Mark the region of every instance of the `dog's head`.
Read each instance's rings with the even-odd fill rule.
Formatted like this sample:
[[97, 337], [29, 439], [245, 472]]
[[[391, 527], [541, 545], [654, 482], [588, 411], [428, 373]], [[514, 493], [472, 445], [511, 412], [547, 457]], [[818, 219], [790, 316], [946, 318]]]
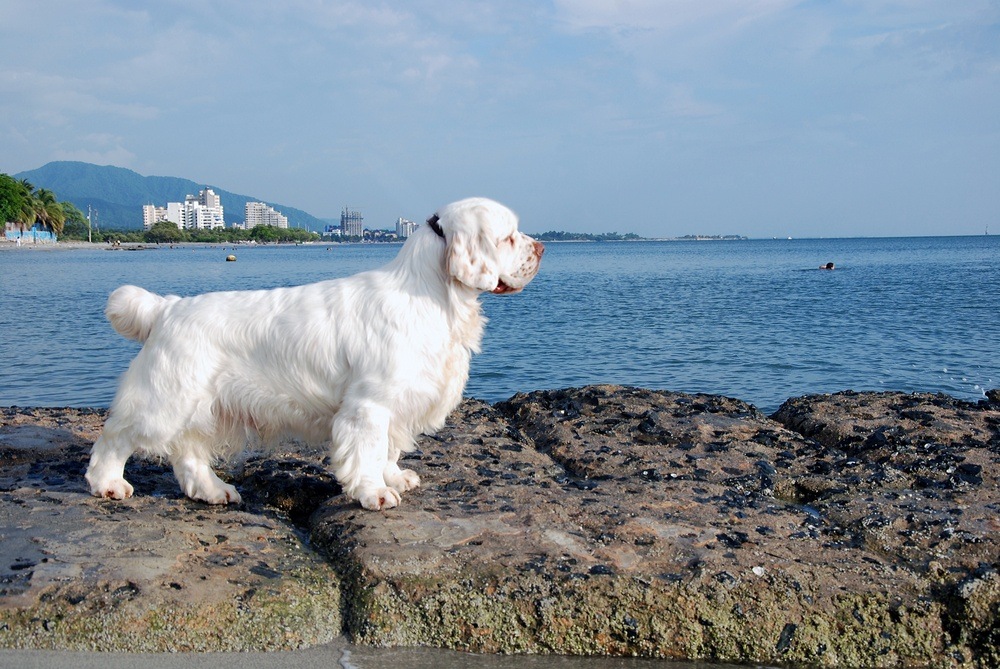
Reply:
[[470, 198], [444, 206], [427, 223], [441, 231], [447, 243], [446, 264], [448, 273], [463, 285], [476, 290], [504, 294], [514, 293], [523, 289], [537, 273], [544, 248], [542, 244], [517, 230], [518, 218], [510, 209], [492, 200], [484, 198]]

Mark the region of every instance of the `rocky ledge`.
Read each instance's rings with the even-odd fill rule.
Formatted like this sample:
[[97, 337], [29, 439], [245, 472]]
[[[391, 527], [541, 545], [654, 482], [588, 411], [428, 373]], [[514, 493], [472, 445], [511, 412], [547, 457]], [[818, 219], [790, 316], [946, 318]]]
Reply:
[[122, 503], [89, 497], [82, 478], [90, 446], [102, 427], [103, 412], [77, 409], [3, 409], [0, 421], [0, 647], [111, 650], [276, 650], [308, 646], [345, 634], [358, 644], [435, 646], [483, 652], [631, 655], [816, 666], [997, 667], [1000, 659], [1000, 392], [975, 405], [941, 395], [849, 392], [788, 400], [771, 418], [740, 400], [611, 386], [525, 393], [494, 406], [467, 399], [437, 436], [423, 438], [407, 462], [424, 480], [395, 510], [373, 514], [347, 501], [323, 466], [322, 455], [291, 451], [251, 456], [224, 473], [240, 487], [246, 503], [240, 508], [211, 507], [183, 499], [164, 464], [133, 461], [127, 473], [139, 496]]

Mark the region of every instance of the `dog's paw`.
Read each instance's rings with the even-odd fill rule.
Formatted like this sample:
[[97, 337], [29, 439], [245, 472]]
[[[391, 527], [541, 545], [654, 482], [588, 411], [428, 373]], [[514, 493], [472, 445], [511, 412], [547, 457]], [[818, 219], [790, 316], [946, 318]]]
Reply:
[[198, 478], [188, 479], [182, 482], [182, 489], [185, 495], [191, 499], [215, 505], [239, 504], [243, 501], [235, 486], [223, 482], [213, 475]]
[[384, 477], [386, 484], [401, 492], [409, 491], [419, 487], [421, 481], [419, 476], [412, 470], [406, 469], [402, 469], [395, 473], [387, 473]]
[[120, 500], [132, 497], [134, 490], [133, 486], [127, 482], [123, 477], [102, 482], [96, 482], [91, 485], [91, 492], [94, 496], [102, 498]]
[[188, 494], [192, 499], [199, 500], [209, 504], [217, 505], [236, 504], [242, 504], [242, 498], [235, 486], [223, 483], [221, 481], [212, 487], [194, 491], [194, 494]]
[[233, 504], [237, 505], [242, 503], [242, 498], [240, 494], [234, 486], [229, 484], [223, 484], [210, 495], [207, 495], [201, 499], [210, 504], [216, 504], [220, 505]]
[[359, 501], [364, 508], [371, 510], [383, 510], [393, 508], [399, 505], [401, 501], [400, 493], [395, 489], [391, 487], [384, 487], [380, 488], [374, 488], [361, 493], [358, 498]]
[[223, 482], [206, 462], [195, 457], [181, 458], [174, 465], [174, 472], [182, 490], [187, 497], [213, 505], [240, 504], [242, 500], [241, 496], [233, 485]]

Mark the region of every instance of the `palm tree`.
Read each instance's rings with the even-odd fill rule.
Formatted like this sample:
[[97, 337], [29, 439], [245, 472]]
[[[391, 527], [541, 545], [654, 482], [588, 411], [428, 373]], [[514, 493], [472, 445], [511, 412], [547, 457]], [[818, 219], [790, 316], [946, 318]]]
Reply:
[[59, 237], [62, 233], [66, 217], [65, 212], [52, 191], [42, 188], [33, 193], [32, 200], [36, 221]]
[[66, 202], [60, 203], [52, 191], [44, 188], [36, 188], [26, 179], [16, 180], [6, 174], [0, 173], [0, 223], [6, 231], [17, 231], [21, 237], [35, 225], [52, 232], [57, 237], [63, 234], [67, 219], [72, 223], [83, 221], [83, 214], [73, 204]]
[[36, 220], [36, 211], [33, 194], [34, 186], [24, 178], [19, 183], [21, 193], [20, 210], [16, 218], [12, 222], [16, 224], [22, 234], [33, 226]]

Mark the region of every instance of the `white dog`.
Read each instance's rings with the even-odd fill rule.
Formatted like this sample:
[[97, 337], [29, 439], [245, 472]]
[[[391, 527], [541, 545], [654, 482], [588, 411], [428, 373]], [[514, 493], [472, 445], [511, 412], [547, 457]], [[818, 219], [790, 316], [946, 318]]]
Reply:
[[517, 230], [517, 216], [506, 207], [488, 199], [472, 198], [448, 205], [415, 231], [394, 260], [382, 268], [346, 278], [271, 290], [211, 293], [185, 298], [156, 295], [134, 286], [121, 286], [110, 295], [105, 314], [119, 334], [145, 344], [123, 376], [101, 437], [95, 442], [86, 476], [94, 496], [121, 499], [131, 496], [134, 488], [124, 479], [124, 464], [133, 452], [166, 457], [186, 496], [213, 504], [240, 503], [236, 488], [221, 481], [211, 467], [213, 461], [235, 454], [252, 441], [272, 442], [282, 436], [293, 436], [313, 444], [330, 443], [333, 472], [347, 495], [371, 510], [390, 508], [400, 503], [400, 493], [420, 485], [417, 473], [397, 467], [399, 454], [413, 450], [415, 436], [439, 429], [460, 400], [468, 377], [470, 357], [479, 350], [485, 320], [478, 300], [480, 292], [518, 293], [537, 273], [544, 246]]

